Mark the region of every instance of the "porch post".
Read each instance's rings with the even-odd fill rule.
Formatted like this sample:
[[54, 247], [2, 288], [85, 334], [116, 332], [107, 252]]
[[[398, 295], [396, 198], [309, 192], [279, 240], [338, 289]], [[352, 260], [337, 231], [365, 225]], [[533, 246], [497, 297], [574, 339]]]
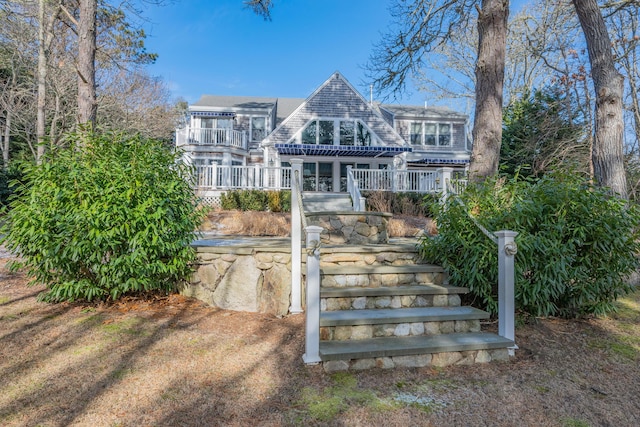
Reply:
[[397, 191], [397, 180], [398, 170], [394, 163], [394, 165], [392, 166], [391, 173], [391, 188], [393, 193], [396, 193]]
[[308, 226], [306, 229], [307, 238], [306, 245], [307, 250], [306, 301], [305, 344], [305, 353], [302, 360], [307, 364], [314, 364], [322, 361], [319, 354], [320, 332], [320, 263], [319, 257], [320, 253], [319, 247], [321, 227], [317, 226]]
[[301, 305], [301, 243], [302, 239], [301, 230], [301, 218], [302, 206], [299, 205], [299, 201], [297, 195], [301, 190], [299, 184], [302, 178], [302, 173], [303, 159], [291, 159], [292, 170], [291, 185], [291, 254], [292, 258], [291, 271], [291, 305], [289, 311], [294, 314], [303, 312]]
[[[517, 251], [517, 247], [514, 240], [518, 233], [510, 230], [502, 230], [494, 233], [498, 238], [498, 265], [499, 271], [498, 286], [498, 309], [499, 335], [515, 342], [515, 303], [514, 299], [515, 275], [514, 258]], [[509, 349], [509, 354], [513, 356], [516, 346]]]
[[211, 168], [209, 169], [207, 168], [210, 174], [208, 181], [210, 186], [214, 189], [219, 188], [220, 184], [218, 181], [218, 167], [217, 163], [213, 163]]
[[437, 189], [441, 194], [440, 202], [445, 203], [448, 197], [448, 191], [447, 184], [451, 181], [453, 169], [454, 168], [448, 167], [437, 168], [436, 173], [437, 177], [440, 181], [439, 188]]

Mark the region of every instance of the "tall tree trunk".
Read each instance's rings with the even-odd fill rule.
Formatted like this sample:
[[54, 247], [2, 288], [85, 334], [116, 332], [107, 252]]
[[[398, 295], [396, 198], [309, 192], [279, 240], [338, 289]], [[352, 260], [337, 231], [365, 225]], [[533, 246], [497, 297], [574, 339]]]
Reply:
[[589, 55], [596, 97], [595, 108], [595, 136], [592, 153], [595, 176], [599, 185], [607, 187], [624, 199], [628, 197], [623, 155], [623, 131], [624, 127], [622, 101], [624, 77], [615, 69], [610, 39], [605, 23], [596, 0], [572, 0], [585, 36]]
[[509, 8], [509, 0], [482, 0], [482, 5], [478, 18], [478, 32], [479, 36], [478, 53], [476, 68], [476, 105], [473, 132], [473, 148], [469, 173], [472, 181], [481, 181], [498, 172], [499, 157], [502, 135], [502, 109], [507, 27]]
[[78, 124], [88, 124], [92, 129], [95, 125], [97, 109], [96, 96], [95, 73], [96, 33], [97, 0], [80, 0], [80, 10], [78, 34], [78, 97], [77, 101], [78, 107], [78, 113], [77, 120]]
[[46, 55], [45, 24], [45, 0], [39, 0], [39, 6], [38, 19], [39, 23], [38, 36], [38, 57], [37, 80], [37, 116], [36, 133], [38, 146], [37, 149], [36, 159], [39, 163], [45, 151], [45, 117], [46, 95], [47, 61]]

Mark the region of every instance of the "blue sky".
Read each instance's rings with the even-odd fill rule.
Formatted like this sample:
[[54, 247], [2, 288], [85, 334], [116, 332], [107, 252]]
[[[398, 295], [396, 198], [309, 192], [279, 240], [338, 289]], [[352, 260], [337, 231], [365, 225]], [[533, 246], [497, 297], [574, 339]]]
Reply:
[[[245, 7], [242, 0], [165, 0], [169, 4], [159, 7], [149, 7], [145, 10], [148, 51], [160, 54], [157, 62], [149, 68], [150, 74], [163, 77], [175, 96], [194, 103], [202, 94], [306, 98], [335, 71], [340, 71], [368, 100], [369, 86], [363, 69], [374, 47], [380, 40], [391, 24], [388, 7], [392, 0], [275, 0], [271, 21], [266, 21]], [[444, 101], [435, 101], [412, 87], [407, 87], [407, 94], [396, 102], [413, 105], [423, 105], [426, 100], [431, 105], [455, 106]], [[524, 0], [512, 0], [512, 8], [519, 8]]]
[[[157, 62], [149, 68], [150, 73], [162, 77], [170, 86], [175, 96], [194, 102], [203, 94], [306, 98], [335, 71], [340, 71], [368, 100], [369, 88], [363, 68], [373, 48], [389, 25], [388, 0], [275, 0], [271, 21], [265, 21], [244, 7], [242, 0], [183, 0], [161, 7], [148, 8], [144, 14], [149, 20], [146, 29], [148, 33], [147, 45], [148, 51], [160, 54]], [[413, 91], [412, 95], [403, 98], [401, 103], [423, 105], [426, 95]]]

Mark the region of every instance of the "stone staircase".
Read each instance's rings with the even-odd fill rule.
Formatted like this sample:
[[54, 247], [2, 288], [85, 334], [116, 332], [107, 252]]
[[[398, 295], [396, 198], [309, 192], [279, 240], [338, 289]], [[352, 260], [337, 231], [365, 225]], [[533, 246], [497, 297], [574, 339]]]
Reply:
[[468, 292], [468, 288], [449, 286], [447, 273], [441, 267], [422, 263], [414, 239], [392, 239], [387, 243], [359, 245], [346, 244], [322, 246], [320, 258], [320, 341], [319, 354], [326, 371], [356, 369], [436, 366], [479, 363], [509, 358], [509, 349], [515, 345], [513, 341], [481, 330], [481, 321], [489, 318], [489, 314], [473, 307], [462, 306], [460, 296]]

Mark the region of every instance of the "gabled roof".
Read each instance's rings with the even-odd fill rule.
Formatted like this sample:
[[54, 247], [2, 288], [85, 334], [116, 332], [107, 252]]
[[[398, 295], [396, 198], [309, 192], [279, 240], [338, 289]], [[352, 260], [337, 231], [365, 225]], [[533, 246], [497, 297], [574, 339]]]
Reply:
[[284, 120], [304, 102], [304, 98], [282, 98], [260, 97], [236, 96], [203, 95], [200, 99], [189, 107], [190, 111], [195, 112], [203, 110], [215, 110], [220, 111], [224, 110], [238, 112], [244, 110], [251, 110], [260, 109], [265, 110], [265, 113], [270, 111], [276, 108], [276, 126]]
[[407, 145], [401, 136], [385, 121], [376, 108], [372, 107], [352, 85], [340, 74], [340, 73], [336, 72], [321, 85], [278, 126], [263, 142], [262, 146], [270, 146], [274, 144], [286, 144], [306, 125], [309, 120], [319, 117], [341, 117], [360, 120], [368, 126], [377, 136], [379, 140], [390, 146], [403, 146]]

